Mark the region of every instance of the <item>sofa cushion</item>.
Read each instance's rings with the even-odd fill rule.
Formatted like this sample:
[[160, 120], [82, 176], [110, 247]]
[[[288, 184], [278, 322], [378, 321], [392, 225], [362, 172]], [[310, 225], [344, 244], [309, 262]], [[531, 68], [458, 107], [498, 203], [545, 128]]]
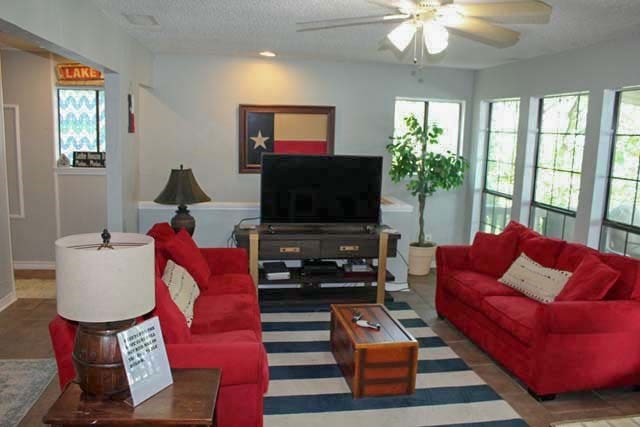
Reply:
[[626, 256], [614, 254], [600, 254], [599, 257], [604, 263], [616, 271], [620, 272], [620, 276], [606, 295], [605, 299], [610, 300], [640, 299], [640, 260]]
[[170, 260], [167, 264], [163, 276], [163, 281], [168, 287], [171, 298], [186, 318], [187, 326], [190, 327], [193, 319], [193, 309], [195, 301], [200, 294], [198, 286], [187, 270]]
[[152, 314], [158, 316], [164, 339], [167, 343], [187, 343], [191, 341], [191, 334], [185, 317], [171, 298], [169, 291], [166, 285], [160, 277], [156, 277], [155, 289], [156, 305]]
[[247, 274], [212, 274], [208, 282], [207, 289], [202, 295], [215, 295], [238, 294], [256, 294], [256, 288], [251, 277]]
[[518, 234], [514, 231], [510, 232], [504, 232], [498, 235], [480, 232], [476, 233], [471, 249], [470, 257], [472, 267], [474, 271], [496, 277], [500, 277], [509, 267], [514, 260], [518, 242]]
[[555, 267], [557, 269], [571, 272], [575, 271], [578, 266], [585, 256], [590, 254], [593, 255], [598, 256], [599, 252], [582, 244], [574, 243], [567, 243], [559, 254]]
[[499, 295], [506, 296], [520, 296], [523, 295], [513, 289], [498, 282], [495, 278], [479, 273], [468, 271], [460, 271], [452, 273], [451, 277], [444, 285], [445, 289], [466, 304], [472, 307], [479, 307], [482, 299], [488, 296], [495, 296]]
[[204, 257], [192, 238], [186, 230], [182, 229], [176, 234], [174, 238], [167, 242], [165, 248], [168, 253], [170, 258], [178, 264], [184, 267], [193, 277], [201, 290], [206, 290], [211, 273], [208, 265]]
[[256, 333], [252, 330], [233, 330], [233, 331], [205, 334], [192, 334], [192, 343], [225, 343], [248, 342], [257, 342]]
[[205, 334], [219, 332], [224, 332], [244, 329], [253, 330], [259, 339], [261, 328], [258, 306], [255, 300], [255, 295], [239, 294], [230, 294], [222, 297], [216, 296], [202, 296], [197, 299], [194, 308], [194, 320], [191, 327], [192, 334]]
[[146, 234], [155, 239], [155, 246], [156, 274], [160, 276], [163, 274], [167, 261], [167, 254], [165, 249], [167, 242], [168, 242], [175, 237], [175, 233], [172, 227], [167, 223], [156, 223]]
[[489, 296], [482, 301], [481, 310], [486, 316], [523, 343], [528, 346], [532, 346], [533, 337], [533, 333], [537, 320], [537, 313], [542, 304], [524, 296], [517, 297], [511, 296]]
[[587, 255], [578, 266], [561, 291], [556, 298], [556, 301], [595, 301], [602, 300], [620, 276], [620, 272], [615, 270], [608, 266], [597, 257], [592, 255]]
[[553, 301], [563, 288], [571, 275], [570, 272], [563, 271], [545, 267], [530, 259], [524, 252], [516, 260], [507, 271], [498, 281], [521, 292], [531, 298], [544, 303], [549, 303]]
[[523, 252], [531, 259], [545, 267], [554, 268], [560, 253], [566, 244], [565, 241], [552, 238], [542, 237], [529, 237], [519, 243], [518, 255]]

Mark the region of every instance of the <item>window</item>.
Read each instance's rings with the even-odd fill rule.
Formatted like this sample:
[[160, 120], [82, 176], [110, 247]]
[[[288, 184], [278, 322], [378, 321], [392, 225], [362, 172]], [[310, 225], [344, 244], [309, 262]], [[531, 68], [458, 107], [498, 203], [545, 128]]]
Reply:
[[404, 99], [397, 99], [395, 106], [395, 130], [394, 134], [397, 136], [404, 134], [407, 130], [404, 123], [404, 118], [412, 114], [421, 121], [423, 126], [425, 122], [430, 126], [436, 124], [444, 130], [443, 134], [440, 138], [439, 143], [432, 148], [441, 154], [449, 151], [456, 154], [460, 154], [461, 150], [460, 137], [460, 133], [462, 106], [460, 102], [439, 101], [424, 101]]
[[515, 163], [518, 133], [519, 113], [519, 100], [501, 100], [492, 102], [489, 106], [489, 119], [487, 135], [487, 149], [484, 186], [482, 198], [481, 225], [481, 231], [495, 233], [502, 231], [511, 218], [511, 212], [515, 173]]
[[640, 258], [640, 199], [639, 195], [640, 173], [640, 90], [628, 90], [617, 93], [616, 110], [616, 120], [610, 167], [607, 205], [601, 238], [601, 249], [608, 252], [612, 252]]
[[544, 97], [541, 102], [535, 177], [534, 197], [531, 224], [534, 229], [544, 235], [569, 240], [573, 239], [576, 212], [580, 190], [580, 182], [588, 104], [588, 94], [568, 95]]
[[58, 156], [65, 154], [73, 163], [73, 151], [104, 152], [106, 148], [105, 98], [103, 89], [91, 89], [61, 88], [57, 90], [58, 98], [58, 115], [59, 133]]

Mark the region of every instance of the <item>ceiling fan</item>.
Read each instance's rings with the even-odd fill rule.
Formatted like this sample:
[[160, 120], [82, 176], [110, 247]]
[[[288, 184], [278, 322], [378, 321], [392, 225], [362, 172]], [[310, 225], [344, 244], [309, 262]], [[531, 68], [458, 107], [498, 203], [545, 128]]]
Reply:
[[[549, 22], [552, 8], [544, 2], [536, 0], [514, 1], [505, 1], [486, 3], [454, 3], [454, 0], [368, 0], [369, 2], [386, 8], [394, 12], [382, 15], [312, 21], [299, 23], [298, 31], [312, 31], [368, 24], [402, 22], [387, 35], [387, 39], [402, 53], [414, 41], [414, 62], [417, 62], [417, 51], [419, 43], [422, 57], [425, 46], [429, 55], [436, 55], [447, 49], [450, 32], [493, 47], [504, 48], [516, 44], [520, 36], [519, 32], [496, 25], [494, 23], [513, 24], [543, 24]], [[424, 43], [418, 41], [423, 39]]]

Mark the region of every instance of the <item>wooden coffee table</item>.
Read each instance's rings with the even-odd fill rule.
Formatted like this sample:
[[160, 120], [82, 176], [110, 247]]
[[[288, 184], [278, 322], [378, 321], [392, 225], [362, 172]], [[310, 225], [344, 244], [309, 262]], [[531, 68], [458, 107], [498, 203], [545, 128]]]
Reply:
[[81, 398], [82, 392], [77, 384], [70, 383], [43, 419], [43, 423], [55, 426], [159, 426], [214, 426], [214, 412], [220, 381], [221, 369], [172, 369], [174, 383], [134, 408], [122, 401], [86, 401]]
[[[369, 396], [381, 396], [411, 394], [415, 392], [418, 354], [418, 343], [411, 335], [389, 312], [382, 304], [341, 304], [331, 306], [331, 347], [333, 354], [351, 389], [354, 398]], [[358, 326], [352, 319], [354, 311], [363, 314], [363, 320], [382, 324], [379, 331]]]

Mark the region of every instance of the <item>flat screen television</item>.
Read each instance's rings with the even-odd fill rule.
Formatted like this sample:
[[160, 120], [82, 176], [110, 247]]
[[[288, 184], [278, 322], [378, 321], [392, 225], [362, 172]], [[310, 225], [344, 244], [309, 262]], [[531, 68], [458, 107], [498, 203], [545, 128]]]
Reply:
[[266, 154], [262, 155], [261, 189], [261, 223], [266, 224], [330, 224], [337, 223], [364, 224], [379, 224], [382, 174], [382, 157], [363, 156], [297, 155]]

